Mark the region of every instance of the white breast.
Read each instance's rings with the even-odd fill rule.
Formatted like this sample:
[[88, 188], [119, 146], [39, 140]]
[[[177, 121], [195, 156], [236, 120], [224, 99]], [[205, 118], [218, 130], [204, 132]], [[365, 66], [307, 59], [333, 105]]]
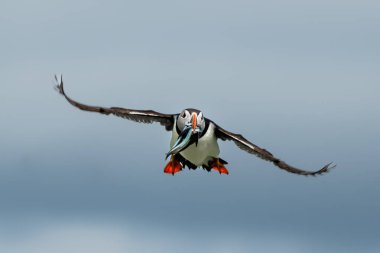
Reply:
[[[195, 143], [191, 145], [184, 150], [180, 152], [183, 157], [195, 165], [200, 166], [204, 164], [208, 166], [208, 161], [212, 158], [218, 158], [220, 152], [216, 137], [214, 132], [215, 128], [214, 124], [210, 123], [210, 124], [206, 132], [198, 141], [198, 145], [196, 147]], [[172, 133], [172, 138], [170, 144], [171, 149], [178, 138], [178, 135], [175, 126], [175, 122]]]

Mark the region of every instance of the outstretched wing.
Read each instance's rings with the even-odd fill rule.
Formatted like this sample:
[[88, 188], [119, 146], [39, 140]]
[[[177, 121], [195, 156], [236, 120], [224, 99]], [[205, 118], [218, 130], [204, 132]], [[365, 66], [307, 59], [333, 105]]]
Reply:
[[291, 173], [308, 176], [309, 175], [313, 176], [325, 173], [335, 167], [335, 165], [331, 166], [330, 167], [331, 163], [328, 164], [316, 171], [306, 171], [289, 165], [283, 161], [279, 159], [274, 156], [268, 151], [252, 143], [239, 134], [235, 134], [224, 129], [220, 127], [214, 123], [216, 127], [215, 133], [217, 137], [223, 140], [230, 140], [234, 142], [238, 147], [247, 152], [255, 155], [263, 159], [271, 162], [278, 167]]
[[157, 122], [164, 126], [169, 131], [173, 129], [174, 122], [174, 118], [175, 118], [177, 114], [165, 114], [161, 113], [151, 110], [139, 110], [129, 109], [117, 107], [109, 107], [111, 108], [96, 106], [91, 106], [87, 105], [77, 102], [66, 95], [63, 85], [62, 75], [59, 80], [56, 75], [55, 77], [57, 83], [56, 87], [60, 94], [62, 94], [70, 104], [82, 110], [93, 112], [96, 112], [107, 115], [111, 114], [140, 123], [152, 123]]

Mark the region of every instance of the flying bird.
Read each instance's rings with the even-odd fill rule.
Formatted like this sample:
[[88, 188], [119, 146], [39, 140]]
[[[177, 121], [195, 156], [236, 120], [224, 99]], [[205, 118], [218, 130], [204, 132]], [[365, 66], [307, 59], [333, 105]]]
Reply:
[[172, 137], [170, 143], [170, 148], [166, 155], [166, 159], [170, 157], [169, 161], [165, 167], [163, 172], [174, 175], [186, 167], [196, 170], [199, 166], [208, 171], [215, 170], [222, 174], [230, 174], [225, 166], [227, 162], [218, 156], [220, 152], [218, 142], [219, 139], [225, 141], [227, 140], [232, 141], [241, 149], [260, 158], [273, 163], [277, 167], [291, 173], [307, 176], [310, 175], [314, 176], [328, 172], [336, 166], [330, 163], [315, 171], [306, 171], [292, 166], [277, 158], [268, 151], [256, 145], [249, 141], [241, 135], [233, 133], [224, 129], [208, 118], [204, 117], [203, 112], [199, 110], [190, 108], [184, 110], [178, 114], [165, 114], [150, 110], [139, 110], [116, 107], [108, 107], [92, 106], [80, 103], [67, 96], [64, 90], [62, 74], [59, 79], [55, 75], [55, 79], [57, 83], [56, 87], [60, 94], [63, 95], [70, 104], [82, 110], [87, 111], [110, 115], [110, 114], [140, 123], [160, 123], [168, 131], [172, 131]]

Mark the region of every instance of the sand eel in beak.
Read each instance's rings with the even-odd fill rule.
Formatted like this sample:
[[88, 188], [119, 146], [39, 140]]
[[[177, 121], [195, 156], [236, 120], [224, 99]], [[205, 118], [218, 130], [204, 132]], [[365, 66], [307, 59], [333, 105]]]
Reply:
[[228, 163], [219, 157], [220, 150], [217, 140], [226, 140], [233, 141], [239, 148], [260, 158], [270, 162], [279, 168], [291, 173], [308, 176], [309, 175], [313, 176], [325, 173], [335, 167], [330, 163], [315, 171], [307, 171], [292, 166], [277, 158], [268, 151], [256, 145], [249, 141], [241, 135], [230, 132], [219, 126], [211, 120], [204, 117], [201, 111], [194, 109], [186, 109], [178, 114], [165, 114], [150, 110], [137, 110], [118, 107], [111, 107], [91, 106], [80, 103], [67, 96], [64, 90], [62, 76], [58, 79], [56, 75], [57, 84], [56, 88], [66, 99], [70, 104], [82, 110], [86, 111], [95, 112], [107, 115], [111, 114], [117, 116], [140, 123], [159, 123], [164, 126], [166, 130], [172, 132], [172, 136], [168, 153], [166, 154], [166, 158], [170, 157], [170, 160], [164, 169], [164, 172], [173, 175], [186, 167], [193, 169], [200, 167], [208, 171], [215, 170], [222, 174], [230, 174], [225, 166]]

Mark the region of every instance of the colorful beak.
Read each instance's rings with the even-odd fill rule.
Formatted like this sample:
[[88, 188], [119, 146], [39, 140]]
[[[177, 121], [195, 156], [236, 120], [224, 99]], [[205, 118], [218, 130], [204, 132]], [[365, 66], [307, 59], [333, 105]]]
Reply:
[[197, 126], [197, 117], [196, 113], [192, 113], [192, 130], [194, 134]]
[[196, 113], [193, 113], [192, 116], [191, 127], [192, 125], [192, 133], [195, 134], [196, 134], [195, 145], [197, 146], [199, 138], [200, 138], [200, 130], [197, 125], [197, 117]]

